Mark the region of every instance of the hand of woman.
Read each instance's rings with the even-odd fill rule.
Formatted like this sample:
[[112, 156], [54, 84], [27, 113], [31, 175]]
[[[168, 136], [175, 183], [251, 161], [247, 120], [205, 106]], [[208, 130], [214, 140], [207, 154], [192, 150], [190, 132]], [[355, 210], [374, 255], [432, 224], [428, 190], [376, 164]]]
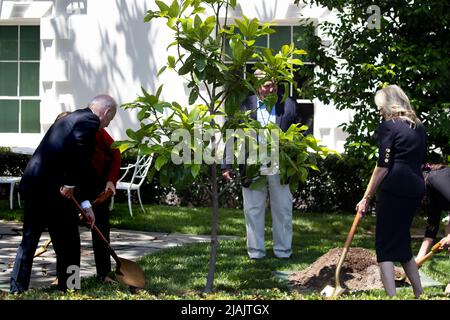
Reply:
[[450, 234], [448, 235], [442, 239], [440, 241], [441, 245], [445, 248], [448, 248], [450, 251]]
[[109, 188], [112, 191], [114, 196], [116, 195], [116, 189], [113, 182], [109, 181], [108, 181], [106, 185], [105, 190], [106, 192]]
[[360, 201], [356, 206], [356, 211], [360, 212], [361, 216], [361, 218], [364, 218], [365, 214], [367, 211], [369, 207], [369, 199], [365, 197], [360, 200]]

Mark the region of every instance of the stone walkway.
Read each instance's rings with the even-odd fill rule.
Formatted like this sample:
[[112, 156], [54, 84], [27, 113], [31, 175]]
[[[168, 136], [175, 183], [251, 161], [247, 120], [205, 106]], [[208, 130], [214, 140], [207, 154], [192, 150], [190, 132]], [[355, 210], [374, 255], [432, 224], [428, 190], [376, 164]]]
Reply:
[[[115, 229], [111, 229], [111, 246], [119, 257], [135, 261], [140, 257], [168, 248], [180, 246], [186, 244], [204, 242], [210, 242], [210, 236], [160, 233], [152, 232], [143, 232]], [[14, 262], [16, 252], [22, 238], [21, 233], [22, 224], [8, 221], [0, 220], [0, 291], [9, 291], [9, 286], [10, 276]], [[30, 285], [30, 289], [49, 286], [56, 276], [56, 258], [51, 243], [47, 251], [34, 259], [33, 268]], [[95, 264], [92, 248], [91, 231], [84, 227], [80, 227], [81, 247], [81, 276], [84, 277], [95, 275]], [[43, 245], [50, 237], [47, 231], [41, 237], [39, 246]], [[238, 237], [226, 236], [221, 236], [220, 239], [227, 240], [235, 239]], [[112, 259], [112, 265], [114, 270], [114, 262]]]

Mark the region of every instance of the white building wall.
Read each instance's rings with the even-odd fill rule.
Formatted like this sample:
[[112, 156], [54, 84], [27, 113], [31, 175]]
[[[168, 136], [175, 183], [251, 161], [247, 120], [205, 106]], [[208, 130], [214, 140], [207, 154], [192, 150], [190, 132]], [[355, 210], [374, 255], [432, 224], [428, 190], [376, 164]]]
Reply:
[[[12, 1], [2, 0], [0, 10], [0, 24], [39, 24], [41, 28], [41, 65], [40, 69], [41, 123], [41, 134], [8, 134], [0, 133], [0, 146], [8, 146], [26, 148], [36, 148], [43, 135], [60, 112], [73, 110], [84, 107], [98, 93], [107, 93], [114, 97], [120, 104], [133, 101], [141, 91], [141, 85], [150, 92], [155, 92], [160, 84], [164, 84], [162, 99], [187, 104], [188, 92], [185, 83], [173, 72], [167, 71], [158, 78], [157, 74], [159, 69], [166, 64], [168, 52], [166, 48], [172, 40], [171, 31], [162, 20], [154, 20], [150, 23], [144, 23], [143, 19], [148, 9], [158, 9], [153, 0], [92, 0]], [[318, 22], [334, 17], [325, 9], [304, 7], [300, 8], [294, 5], [291, 0], [246, 0], [240, 2], [231, 16], [239, 16], [243, 13], [251, 18], [255, 17], [262, 22], [270, 21], [281, 24], [297, 24], [301, 13], [305, 18], [311, 18]], [[350, 119], [349, 112], [336, 111], [332, 106], [326, 106], [315, 100], [315, 125], [314, 135], [332, 148], [343, 152], [344, 135], [336, 127], [341, 123]], [[138, 124], [134, 111], [120, 109], [108, 129], [115, 140], [126, 139], [125, 131], [128, 128], [137, 128]], [[11, 13], [10, 7], [17, 3], [22, 4], [27, 3], [31, 5], [22, 17], [7, 16]]]

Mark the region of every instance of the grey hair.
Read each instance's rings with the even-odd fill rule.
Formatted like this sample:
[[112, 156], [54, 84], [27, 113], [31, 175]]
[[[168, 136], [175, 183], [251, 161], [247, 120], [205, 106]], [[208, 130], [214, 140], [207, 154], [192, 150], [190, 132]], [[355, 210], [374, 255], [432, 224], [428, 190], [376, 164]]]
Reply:
[[267, 75], [268, 74], [264, 71], [260, 69], [256, 69], [254, 72], [254, 76], [258, 79], [264, 79]]
[[413, 127], [421, 123], [414, 110], [410, 103], [409, 99], [402, 89], [396, 85], [389, 85], [384, 88], [377, 91], [374, 99], [376, 105], [384, 111], [384, 116], [386, 120], [396, 119], [400, 119], [406, 121]]
[[102, 95], [98, 95], [92, 99], [88, 106], [90, 108], [97, 106], [106, 109], [116, 109], [117, 107], [117, 103], [111, 96], [104, 94], [100, 94]]

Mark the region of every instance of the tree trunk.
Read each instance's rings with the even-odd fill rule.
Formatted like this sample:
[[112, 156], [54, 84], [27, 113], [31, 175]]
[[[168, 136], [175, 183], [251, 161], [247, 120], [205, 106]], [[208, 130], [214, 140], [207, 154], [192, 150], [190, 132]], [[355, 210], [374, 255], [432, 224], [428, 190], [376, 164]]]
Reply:
[[217, 236], [218, 230], [219, 197], [218, 187], [217, 182], [217, 166], [215, 163], [211, 165], [211, 173], [210, 177], [211, 187], [211, 212], [212, 216], [211, 223], [211, 249], [210, 254], [209, 269], [208, 273], [206, 286], [204, 290], [205, 293], [209, 293], [213, 291], [214, 285], [215, 265], [217, 252], [218, 242]]

